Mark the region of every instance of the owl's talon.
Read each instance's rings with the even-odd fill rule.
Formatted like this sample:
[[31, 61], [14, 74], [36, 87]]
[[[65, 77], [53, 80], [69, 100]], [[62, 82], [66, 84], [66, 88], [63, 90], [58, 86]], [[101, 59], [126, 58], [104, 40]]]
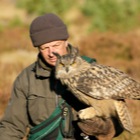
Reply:
[[93, 107], [88, 107], [90, 108], [83, 109], [78, 112], [79, 118], [83, 120], [88, 119], [90, 119], [96, 116], [96, 113]]

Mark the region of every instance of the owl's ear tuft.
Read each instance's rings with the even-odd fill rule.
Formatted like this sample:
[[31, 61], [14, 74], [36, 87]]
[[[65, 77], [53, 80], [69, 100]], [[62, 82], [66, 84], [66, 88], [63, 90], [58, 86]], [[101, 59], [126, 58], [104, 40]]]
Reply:
[[74, 47], [72, 47], [70, 53], [71, 54], [74, 56], [78, 56], [79, 52], [78, 48]]
[[58, 53], [54, 52], [52, 52], [59, 60], [61, 57]]

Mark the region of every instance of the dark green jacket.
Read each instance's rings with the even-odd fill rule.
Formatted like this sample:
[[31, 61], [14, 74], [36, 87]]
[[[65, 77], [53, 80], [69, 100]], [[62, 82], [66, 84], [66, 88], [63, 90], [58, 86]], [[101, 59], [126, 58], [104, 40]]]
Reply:
[[[38, 61], [34, 63], [22, 71], [16, 79], [14, 83], [12, 94], [10, 101], [6, 110], [5, 115], [0, 125], [0, 139], [3, 140], [18, 140], [23, 138], [25, 134], [27, 126], [31, 128], [35, 126], [49, 117], [57, 105], [58, 103], [59, 98], [59, 94], [66, 93], [68, 92], [65, 87], [60, 84], [54, 77], [53, 70], [53, 68], [48, 67], [39, 56], [39, 57]], [[80, 109], [84, 107], [79, 103], [79, 106], [78, 103], [77, 99], [71, 94], [64, 94], [63, 98], [67, 99], [69, 104], [75, 107], [75, 111]]]

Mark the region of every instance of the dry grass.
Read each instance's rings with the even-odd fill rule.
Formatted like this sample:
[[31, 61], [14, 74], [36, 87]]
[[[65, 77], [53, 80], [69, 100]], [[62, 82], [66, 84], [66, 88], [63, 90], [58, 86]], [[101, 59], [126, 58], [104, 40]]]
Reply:
[[81, 54], [90, 56], [91, 57], [95, 57], [98, 61], [100, 63], [113, 66], [122, 70], [126, 72], [135, 78], [140, 81], [140, 72], [139, 74], [140, 68], [139, 64], [140, 56], [140, 48], [139, 46], [140, 42], [139, 37], [140, 39], [140, 33], [135, 31], [128, 33], [119, 33], [107, 32], [103, 33], [95, 32], [86, 37], [79, 43], [80, 49]]
[[0, 75], [1, 73], [0, 80], [0, 116], [2, 116], [5, 109], [6, 105], [11, 93], [11, 90], [13, 82], [18, 74], [19, 74], [21, 70], [31, 63], [36, 60], [36, 48], [35, 50], [32, 46], [31, 48], [31, 43], [27, 34], [27, 29], [23, 28], [15, 28], [13, 29], [8, 29], [1, 32], [0, 37], [1, 38], [0, 43], [1, 47], [0, 48]]

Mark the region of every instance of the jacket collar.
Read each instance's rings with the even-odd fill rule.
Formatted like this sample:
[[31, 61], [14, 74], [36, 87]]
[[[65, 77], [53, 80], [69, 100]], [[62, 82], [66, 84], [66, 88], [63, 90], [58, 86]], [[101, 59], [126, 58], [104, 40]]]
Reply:
[[39, 77], [46, 77], [46, 78], [51, 76], [51, 73], [54, 68], [55, 67], [52, 67], [46, 63], [43, 59], [40, 54], [38, 54], [38, 58], [36, 64], [36, 76]]

